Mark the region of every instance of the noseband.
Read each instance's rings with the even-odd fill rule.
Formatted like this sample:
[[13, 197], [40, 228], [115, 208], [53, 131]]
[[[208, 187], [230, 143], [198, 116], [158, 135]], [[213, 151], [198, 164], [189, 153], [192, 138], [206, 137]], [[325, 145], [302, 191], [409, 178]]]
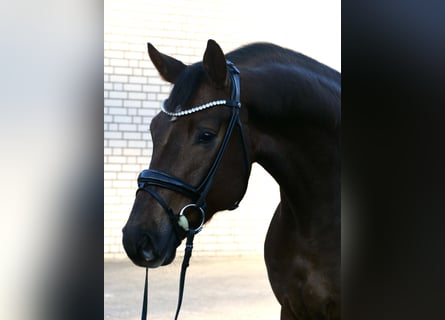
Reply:
[[[175, 319], [177, 319], [182, 301], [185, 273], [192, 252], [194, 235], [201, 231], [206, 218], [206, 212], [207, 208], [206, 199], [215, 177], [216, 173], [224, 154], [235, 126], [238, 126], [242, 143], [246, 172], [249, 172], [250, 164], [246, 144], [239, 113], [241, 108], [240, 95], [240, 81], [238, 68], [231, 61], [226, 61], [228, 70], [232, 85], [230, 100], [217, 100], [189, 109], [173, 113], [166, 110], [163, 105], [162, 111], [168, 115], [174, 117], [184, 116], [216, 106], [225, 106], [231, 108], [231, 117], [225, 134], [214, 161], [206, 176], [198, 186], [193, 186], [179, 178], [164, 172], [152, 169], [144, 170], [139, 174], [138, 181], [138, 192], [143, 190], [149, 193], [163, 208], [168, 215], [172, 224], [176, 239], [176, 247], [181, 243], [181, 234], [185, 231], [187, 238], [184, 260], [182, 265], [178, 303]], [[174, 191], [180, 193], [192, 201], [183, 207], [177, 215], [162, 198], [152, 187], [158, 187]], [[191, 227], [184, 213], [191, 208], [194, 208], [200, 212], [201, 216], [200, 224], [195, 228]], [[144, 302], [142, 314], [142, 319], [146, 319], [146, 306], [147, 274], [144, 296]], [[230, 210], [235, 209], [238, 205], [238, 200]]]

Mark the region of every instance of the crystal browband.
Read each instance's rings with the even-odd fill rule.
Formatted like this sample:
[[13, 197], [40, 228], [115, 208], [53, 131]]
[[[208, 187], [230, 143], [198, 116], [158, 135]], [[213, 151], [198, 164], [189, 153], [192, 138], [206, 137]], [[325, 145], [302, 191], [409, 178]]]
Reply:
[[177, 112], [170, 112], [165, 109], [165, 105], [166, 99], [162, 104], [161, 108], [162, 112], [163, 112], [170, 116], [174, 117], [178, 117], [187, 115], [200, 111], [216, 106], [224, 105], [222, 106], [240, 107], [240, 103], [238, 102], [233, 101], [229, 100], [217, 100], [209, 102], [199, 106], [193, 107], [193, 108]]

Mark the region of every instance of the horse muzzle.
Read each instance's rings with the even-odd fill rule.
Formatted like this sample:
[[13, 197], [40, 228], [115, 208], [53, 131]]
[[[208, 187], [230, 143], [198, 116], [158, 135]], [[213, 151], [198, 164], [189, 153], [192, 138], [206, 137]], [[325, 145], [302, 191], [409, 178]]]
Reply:
[[172, 262], [176, 253], [176, 247], [174, 241], [170, 241], [174, 238], [168, 236], [166, 240], [158, 239], [154, 239], [155, 237], [137, 227], [131, 227], [125, 226], [123, 229], [123, 245], [128, 257], [130, 258], [132, 262], [138, 266], [150, 268], [156, 268], [163, 265], [166, 265]]

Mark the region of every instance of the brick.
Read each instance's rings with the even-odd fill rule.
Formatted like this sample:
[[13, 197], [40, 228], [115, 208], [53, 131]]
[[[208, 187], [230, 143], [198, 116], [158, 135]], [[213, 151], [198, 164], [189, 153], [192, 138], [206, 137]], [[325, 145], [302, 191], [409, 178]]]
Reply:
[[118, 99], [104, 99], [104, 105], [108, 106], [109, 107], [118, 107], [122, 106], [122, 100]]
[[140, 165], [131, 164], [124, 164], [122, 167], [122, 171], [125, 172], [140, 172], [142, 169]]
[[114, 50], [120, 50], [124, 51], [128, 50], [129, 46], [129, 44], [125, 42], [110, 42], [109, 45], [109, 49]]
[[132, 123], [132, 118], [129, 116], [120, 116], [116, 115], [115, 117], [114, 115], [114, 121], [117, 123]]
[[104, 53], [104, 57], [109, 58], [119, 58], [119, 59], [124, 57], [124, 51], [109, 50], [105, 50]]
[[162, 86], [161, 88], [161, 92], [164, 93], [169, 94], [171, 92], [171, 88], [168, 86]]
[[[110, 76], [110, 82], [119, 82], [124, 83], [128, 82], [128, 76], [123, 75], [119, 75], [115, 74]], [[116, 86], [115, 89], [117, 89]]]
[[147, 83], [147, 78], [142, 76], [130, 76], [129, 79], [129, 83], [143, 84]]
[[131, 75], [132, 73], [132, 68], [126, 67], [115, 67], [114, 70], [115, 70], [115, 74], [120, 75]]
[[104, 180], [115, 180], [117, 177], [116, 172], [104, 172]]
[[126, 156], [140, 156], [141, 154], [141, 149], [135, 148], [127, 148], [123, 150], [123, 154]]
[[139, 132], [124, 132], [124, 139], [129, 140], [140, 140], [141, 138], [141, 133]]
[[[159, 74], [157, 70], [153, 68], [153, 64], [151, 63], [144, 63], [140, 62], [139, 65], [140, 69], [141, 68], [143, 75], [147, 77], [154, 78], [156, 77], [161, 79]], [[167, 81], [163, 80], [160, 82], [164, 83]]]
[[121, 251], [121, 249], [120, 245], [111, 245], [110, 248], [110, 252], [117, 252]]
[[127, 110], [126, 109], [121, 107], [117, 108], [115, 108], [109, 107], [108, 109], [108, 113], [111, 115], [125, 115], [127, 114]]
[[[124, 86], [124, 90], [127, 91], [134, 91], [138, 92], [142, 91], [142, 85], [140, 84], [125, 84]], [[133, 97], [132, 99], [134, 99]]]
[[111, 155], [112, 153], [112, 149], [110, 148], [104, 148], [104, 155]]
[[117, 164], [110, 164], [106, 163], [108, 164], [104, 164], [104, 172], [117, 172], [121, 170], [122, 166]]
[[114, 70], [114, 69], [111, 65], [110, 67], [107, 60], [105, 63], [104, 61], [104, 73], [107, 74], [113, 74]]
[[141, 52], [136, 52], [126, 51], [123, 56], [127, 59], [134, 60], [140, 60], [144, 58], [144, 54]]
[[124, 59], [110, 59], [110, 65], [116, 67], [128, 67], [129, 65], [129, 64], [128, 60]]
[[117, 179], [122, 180], [127, 180], [132, 181], [136, 179], [138, 177], [136, 177], [134, 172], [122, 172], [117, 174]]
[[150, 119], [146, 119], [144, 116], [142, 119], [142, 123], [144, 124], [138, 125], [138, 131], [141, 132], [149, 132], [149, 124], [151, 120], [151, 117]]
[[117, 156], [121, 156], [123, 153], [122, 148], [113, 148], [112, 151], [112, 155]]
[[111, 237], [105, 237], [104, 240], [104, 244], [106, 245], [115, 244], [115, 238]]
[[154, 109], [158, 109], [160, 108], [162, 103], [161, 103], [158, 101], [153, 101], [147, 100], [142, 102], [142, 106], [143, 108]]
[[127, 141], [123, 140], [108, 140], [108, 146], [111, 147], [126, 147], [127, 145]]
[[148, 132], [142, 132], [142, 140], [150, 141], [151, 143], [151, 134]]
[[137, 157], [129, 156], [127, 156], [126, 159], [127, 164], [136, 164], [136, 161]]
[[128, 142], [128, 146], [134, 148], [145, 148], [146, 146], [146, 142], [144, 141], [135, 140], [131, 140], [129, 141]]
[[161, 86], [159, 85], [144, 85], [143, 88], [144, 91], [147, 92], [159, 92], [161, 90]]
[[124, 99], [128, 98], [127, 97], [127, 93], [126, 92], [118, 91], [111, 91], [109, 95], [109, 98]]
[[136, 43], [134, 44], [128, 44], [128, 51], [141, 52], [142, 52], [148, 49], [145, 48], [147, 48], [143, 37], [134, 37], [132, 40]]
[[107, 139], [122, 139], [122, 133], [120, 132], [113, 131], [115, 132], [106, 131], [108, 132], [104, 132], [104, 138]]
[[[119, 131], [137, 131], [137, 126], [134, 124], [120, 124], [118, 125]], [[129, 145], [130, 147], [132, 146], [130, 145]]]
[[163, 101], [168, 98], [169, 94], [167, 93], [157, 93], [156, 95], [156, 99], [160, 101]]
[[127, 158], [123, 156], [109, 156], [108, 159], [108, 163], [112, 164], [115, 163], [119, 164], [123, 164], [127, 162]]
[[155, 85], [165, 85], [165, 81], [161, 78], [158, 76], [155, 77], [153, 76], [149, 77], [148, 78], [148, 84]]
[[139, 165], [141, 165], [145, 167], [149, 167], [148, 166], [150, 162], [150, 159], [148, 159], [144, 157], [139, 157], [136, 159], [136, 163]]
[[[158, 75], [158, 73], [156, 69], [154, 68], [153, 64], [150, 60], [146, 59], [148, 60], [143, 60], [139, 61], [139, 67], [146, 70], [145, 71], [148, 73], [146, 75]], [[145, 75], [145, 73], [143, 74]]]
[[[130, 181], [120, 180], [115, 180], [113, 183], [113, 187], [116, 188], [128, 188], [132, 187], [132, 183]], [[134, 185], [133, 186], [134, 188]]]
[[[138, 109], [137, 112], [137, 113], [139, 116], [152, 117], [158, 113], [159, 107], [153, 108], [153, 107], [150, 109], [146, 107], [143, 104], [143, 108]], [[145, 101], [141, 103], [144, 104], [145, 102]]]
[[124, 103], [124, 107], [139, 108], [141, 107], [142, 103], [140, 100], [125, 100]]
[[128, 98], [130, 99], [145, 100], [146, 98], [146, 94], [141, 92], [129, 92], [129, 94]]

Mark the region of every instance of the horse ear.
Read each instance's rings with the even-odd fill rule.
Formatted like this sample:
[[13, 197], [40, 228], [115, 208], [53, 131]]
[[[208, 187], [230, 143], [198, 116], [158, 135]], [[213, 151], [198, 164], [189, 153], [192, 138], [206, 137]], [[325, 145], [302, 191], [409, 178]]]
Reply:
[[147, 43], [148, 53], [154, 65], [163, 79], [171, 83], [174, 83], [178, 76], [186, 67], [182, 62], [171, 57], [167, 55], [160, 53], [151, 43]]
[[215, 41], [210, 39], [208, 41], [206, 50], [204, 54], [203, 61], [203, 65], [206, 72], [209, 76], [211, 80], [215, 83], [217, 87], [223, 87], [226, 83], [227, 75], [227, 71], [226, 60], [223, 52], [219, 45]]

